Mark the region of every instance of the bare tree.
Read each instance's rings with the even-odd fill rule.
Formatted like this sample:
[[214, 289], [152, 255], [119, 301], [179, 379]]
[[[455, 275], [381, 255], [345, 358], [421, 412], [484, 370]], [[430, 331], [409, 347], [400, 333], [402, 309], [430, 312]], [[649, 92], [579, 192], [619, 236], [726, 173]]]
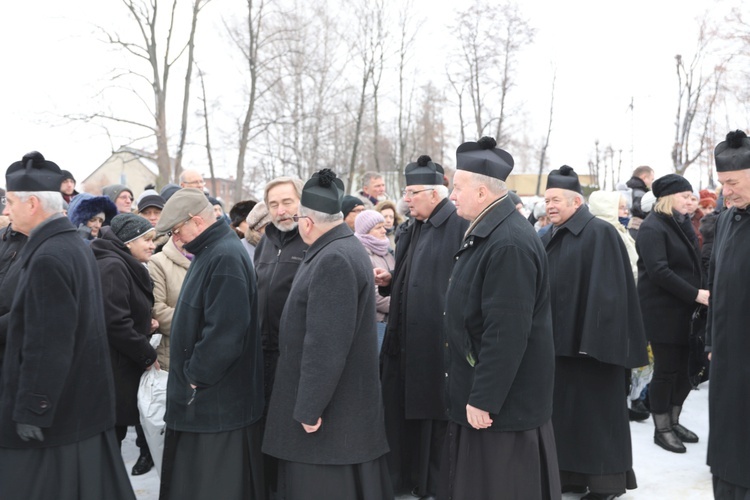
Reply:
[[414, 25], [412, 13], [413, 9], [413, 0], [408, 0], [400, 4], [398, 26], [399, 30], [398, 71], [399, 92], [398, 103], [398, 149], [396, 157], [396, 163], [400, 171], [406, 164], [406, 151], [409, 135], [409, 126], [412, 116], [412, 108], [413, 86], [408, 99], [405, 95], [407, 91], [406, 87], [407, 81], [405, 74], [418, 30]]
[[216, 194], [217, 190], [215, 172], [210, 137], [209, 117], [205, 83], [203, 72], [199, 70], [199, 78], [201, 86], [202, 115], [204, 119], [205, 137], [205, 144], [210, 173], [211, 187], [211, 192]]
[[549, 145], [553, 122], [554, 102], [556, 79], [556, 69], [553, 73], [550, 96], [550, 105], [549, 110], [547, 132], [540, 152], [537, 185], [535, 192], [538, 197], [541, 192], [541, 183], [546, 161], [546, 153]]
[[680, 54], [675, 56], [675, 65], [678, 87], [678, 98], [675, 117], [675, 136], [671, 154], [674, 172], [683, 176], [689, 167], [707, 151], [711, 142], [710, 134], [713, 111], [721, 85], [721, 80], [725, 69], [723, 65], [714, 66], [711, 72], [704, 71], [703, 65], [709, 54], [710, 46], [714, 40], [715, 35], [704, 18], [700, 25], [696, 51], [688, 65]]
[[[486, 130], [495, 122], [494, 133], [499, 146], [507, 145], [508, 95], [513, 86], [515, 63], [519, 51], [533, 40], [534, 30], [526, 19], [522, 17], [517, 5], [511, 2], [497, 4], [487, 0], [476, 0], [472, 5], [458, 15], [460, 21], [453, 29], [457, 34], [460, 50], [455, 58], [456, 74], [465, 75], [465, 87], [468, 91], [474, 118], [474, 124], [477, 138], [487, 134]], [[458, 90], [458, 86], [452, 83], [453, 89]]]

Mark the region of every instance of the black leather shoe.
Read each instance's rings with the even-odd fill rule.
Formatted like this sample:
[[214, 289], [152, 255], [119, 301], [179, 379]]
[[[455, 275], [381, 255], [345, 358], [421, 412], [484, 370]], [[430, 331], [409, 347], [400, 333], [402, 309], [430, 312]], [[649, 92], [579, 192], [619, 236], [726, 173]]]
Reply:
[[133, 467], [131, 473], [134, 476], [142, 475], [150, 471], [154, 465], [154, 463], [151, 456], [147, 456], [141, 455]]
[[629, 421], [643, 421], [649, 418], [650, 413], [641, 400], [631, 400], [631, 408], [629, 408]]

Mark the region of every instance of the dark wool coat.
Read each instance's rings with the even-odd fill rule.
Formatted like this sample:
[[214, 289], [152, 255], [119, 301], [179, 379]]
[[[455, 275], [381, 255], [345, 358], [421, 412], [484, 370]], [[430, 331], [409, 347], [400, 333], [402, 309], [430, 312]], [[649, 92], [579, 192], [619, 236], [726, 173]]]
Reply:
[[[425, 223], [414, 219], [399, 237], [396, 250], [396, 265], [390, 287], [379, 289], [382, 295], [391, 295], [388, 324], [383, 344], [383, 380], [397, 380], [401, 387], [393, 387], [385, 383], [382, 389], [390, 394], [386, 399], [395, 400], [396, 394], [405, 393], [405, 419], [446, 419], [445, 386], [444, 370], [441, 361], [444, 355], [443, 316], [439, 313], [444, 310], [446, 291], [453, 265], [453, 256], [460, 246], [469, 223], [457, 215], [454, 204], [445, 199]], [[410, 252], [412, 253], [410, 269], [403, 285], [399, 278], [404, 271]], [[420, 233], [416, 243], [413, 236], [418, 228]]]
[[19, 278], [19, 271], [18, 266], [12, 266], [17, 260], [20, 251], [27, 240], [27, 236], [21, 233], [14, 231], [10, 225], [1, 230], [0, 241], [0, 375], [2, 372], [2, 362], [7, 340], [8, 327], [11, 305], [16, 294], [16, 290]]
[[[8, 342], [0, 389], [0, 446], [10, 448], [43, 448], [75, 443], [114, 427], [114, 389], [104, 320], [100, 277], [93, 254], [81, 239], [67, 218], [53, 216], [35, 229], [18, 257], [20, 275], [15, 297], [10, 313]], [[15, 422], [41, 426], [45, 438], [43, 442], [32, 440], [24, 443], [16, 434]]]
[[698, 305], [695, 300], [702, 285], [702, 267], [698, 251], [679, 226], [674, 217], [653, 211], [644, 221], [639, 231], [636, 244], [639, 256], [638, 263], [639, 277], [637, 286], [647, 338], [651, 342], [686, 345], [688, 341], [692, 314]]
[[445, 315], [447, 388], [450, 418], [467, 428], [466, 403], [489, 412], [493, 421], [490, 431], [522, 431], [536, 428], [549, 421], [552, 413], [552, 397], [554, 381], [554, 353], [546, 253], [532, 226], [517, 211], [511, 199], [506, 197], [488, 211], [469, 234], [458, 252], [446, 296]]
[[552, 315], [556, 356], [578, 357], [584, 354], [605, 363], [634, 368], [648, 364], [645, 338], [638, 296], [626, 249], [616, 229], [610, 224], [593, 216], [584, 204], [554, 235], [551, 230], [542, 237], [549, 260]]
[[91, 244], [101, 276], [105, 319], [114, 379], [116, 399], [116, 424], [122, 426], [140, 424], [137, 402], [137, 393], [140, 379], [145, 369], [152, 365], [157, 358], [156, 350], [149, 344], [151, 321], [151, 310], [153, 302], [152, 284], [147, 267], [132, 256], [126, 246], [115, 236], [110, 227], [103, 227], [101, 237], [94, 240]]
[[282, 232], [272, 224], [267, 224], [264, 235], [255, 249], [254, 264], [257, 276], [259, 314], [262, 339], [264, 368], [263, 376], [265, 401], [268, 405], [273, 387], [278, 357], [279, 322], [294, 278], [308, 247], [301, 238], [297, 228], [287, 232]]
[[[171, 369], [168, 382], [165, 421], [170, 429], [179, 431], [216, 433], [234, 430], [248, 426], [261, 418], [263, 407], [262, 355], [257, 313], [257, 295], [255, 274], [248, 255], [233, 230], [229, 228], [225, 218], [221, 218], [184, 247], [194, 258], [187, 272], [173, 317], [171, 329], [170, 360]], [[194, 394], [191, 384], [198, 386]]]
[[728, 482], [750, 489], [750, 428], [748, 424], [750, 408], [750, 333], [747, 328], [750, 323], [750, 261], [747, 254], [750, 247], [750, 212], [731, 208], [720, 215], [717, 225], [708, 283], [711, 294], [707, 332], [707, 346], [712, 352], [710, 367], [709, 414], [710, 429], [708, 447], [708, 463], [713, 474]]
[[[375, 290], [372, 266], [364, 248], [346, 225], [342, 223], [328, 231], [311, 245], [296, 276], [281, 319], [279, 342], [280, 354], [274, 387], [266, 423], [263, 452], [287, 461], [332, 465], [357, 464], [373, 460], [388, 452], [383, 419], [383, 407], [380, 392], [375, 313]], [[322, 424], [316, 432], [307, 434], [300, 423], [315, 424], [320, 416]]]

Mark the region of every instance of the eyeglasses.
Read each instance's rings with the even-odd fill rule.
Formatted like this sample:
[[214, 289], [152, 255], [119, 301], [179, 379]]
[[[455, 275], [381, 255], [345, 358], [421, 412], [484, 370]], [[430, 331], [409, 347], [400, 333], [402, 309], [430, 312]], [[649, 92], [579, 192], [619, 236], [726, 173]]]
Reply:
[[314, 223], [313, 219], [309, 216], [292, 215], [292, 220], [296, 223], [298, 223], [300, 219], [309, 219], [310, 223], [313, 224], [315, 224]]
[[402, 196], [407, 197], [411, 198], [415, 195], [425, 191], [431, 191], [435, 189], [436, 188], [425, 188], [425, 189], [413, 191], [415, 190], [412, 190], [406, 189], [402, 191]]
[[176, 226], [171, 230], [167, 232], [167, 235], [171, 237], [173, 235], [178, 235], [181, 230], [185, 225], [186, 224], [196, 216], [190, 216], [190, 218]]
[[126, 193], [123, 194], [117, 197], [118, 200], [126, 201], [127, 200], [132, 201], [130, 202], [134, 201], [134, 198]]
[[188, 185], [196, 185], [205, 186], [206, 184], [206, 182], [205, 181], [201, 179], [201, 180], [188, 181], [184, 181], [183, 184]]

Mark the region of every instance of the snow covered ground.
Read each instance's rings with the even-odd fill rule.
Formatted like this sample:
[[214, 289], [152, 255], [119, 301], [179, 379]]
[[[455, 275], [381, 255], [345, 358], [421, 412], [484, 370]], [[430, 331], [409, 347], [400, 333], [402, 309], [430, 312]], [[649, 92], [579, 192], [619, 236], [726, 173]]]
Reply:
[[[665, 451], [653, 443], [653, 425], [651, 421], [631, 423], [634, 467], [639, 487], [628, 492], [620, 498], [624, 500], [703, 500], [712, 498], [711, 476], [708, 468], [705, 464], [708, 433], [708, 383], [704, 383], [698, 391], [692, 391], [686, 402], [681, 419], [681, 423], [698, 434], [701, 442], [694, 444], [686, 444], [687, 454], [676, 454]], [[157, 473], [153, 470], [144, 475], [130, 478], [138, 500], [158, 500], [159, 480]], [[138, 451], [135, 445], [135, 433], [132, 427], [123, 444], [123, 456], [129, 473], [138, 456]], [[578, 498], [583, 495], [567, 494], [562, 497], [566, 500]], [[404, 496], [398, 500], [410, 500], [414, 497]]]

